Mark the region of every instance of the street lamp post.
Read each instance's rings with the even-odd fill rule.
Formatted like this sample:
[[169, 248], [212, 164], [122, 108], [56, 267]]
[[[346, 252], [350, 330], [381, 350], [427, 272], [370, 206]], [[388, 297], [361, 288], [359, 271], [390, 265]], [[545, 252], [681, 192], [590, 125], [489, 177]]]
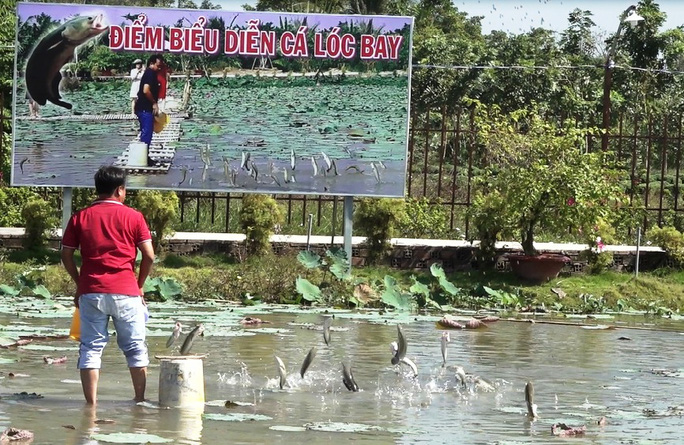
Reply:
[[609, 132], [611, 117], [611, 105], [610, 94], [612, 83], [612, 72], [614, 67], [614, 63], [613, 59], [617, 43], [625, 23], [628, 23], [633, 28], [641, 21], [645, 19], [636, 13], [636, 6], [632, 5], [623, 12], [617, 31], [611, 43], [606, 60], [604, 70], [603, 112], [603, 126], [604, 132], [602, 136], [602, 150], [604, 151], [608, 149]]

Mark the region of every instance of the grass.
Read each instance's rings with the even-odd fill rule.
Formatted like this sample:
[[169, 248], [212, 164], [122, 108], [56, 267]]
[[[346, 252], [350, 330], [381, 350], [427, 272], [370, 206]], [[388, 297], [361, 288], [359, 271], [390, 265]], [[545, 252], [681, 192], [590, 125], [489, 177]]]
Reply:
[[[684, 311], [684, 270], [660, 269], [652, 272], [642, 272], [638, 279], [631, 274], [610, 271], [595, 275], [578, 274], [561, 276], [546, 283], [533, 285], [521, 281], [509, 272], [482, 271], [456, 272], [448, 275], [449, 280], [463, 291], [452, 300], [452, 305], [471, 308], [494, 307], [523, 310], [544, 308], [570, 312], [590, 313], [612, 310], [623, 311], [632, 309], [659, 314]], [[218, 254], [195, 256], [183, 256], [166, 254], [154, 266], [152, 276], [173, 277], [185, 288], [184, 299], [198, 301], [210, 298], [217, 298], [241, 301], [246, 294], [262, 297], [264, 302], [283, 302], [293, 300], [296, 293], [294, 283], [299, 275], [319, 284], [324, 276], [319, 270], [306, 270], [296, 259], [294, 254], [248, 259], [241, 263], [226, 255]], [[31, 258], [29, 252], [14, 255], [24, 261], [4, 261], [0, 267], [0, 284], [15, 285], [17, 275], [39, 264], [48, 264], [40, 273], [40, 281], [55, 295], [73, 295], [75, 287], [59, 262], [58, 256], [39, 253], [38, 258]], [[413, 283], [413, 277], [427, 283], [433, 283], [433, 288], [438, 289], [428, 270], [399, 270], [384, 266], [354, 268], [351, 282], [333, 283], [338, 294], [330, 304], [346, 304], [355, 283], [367, 283], [381, 295], [385, 275], [392, 275], [405, 293]], [[487, 293], [484, 286], [516, 297], [515, 303], [498, 300]]]

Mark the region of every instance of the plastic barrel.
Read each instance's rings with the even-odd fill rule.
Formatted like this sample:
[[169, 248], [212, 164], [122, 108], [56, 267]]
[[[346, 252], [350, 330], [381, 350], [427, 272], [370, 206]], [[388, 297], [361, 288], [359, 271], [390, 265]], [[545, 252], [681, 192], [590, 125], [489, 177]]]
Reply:
[[203, 367], [203, 361], [201, 357], [180, 357], [177, 359], [162, 358], [161, 363], [159, 381], [159, 405], [163, 407], [178, 408], [185, 408], [203, 405], [205, 401]]
[[143, 167], [148, 165], [148, 148], [146, 144], [142, 142], [133, 142], [129, 144], [129, 152], [127, 164], [129, 166], [134, 166]]

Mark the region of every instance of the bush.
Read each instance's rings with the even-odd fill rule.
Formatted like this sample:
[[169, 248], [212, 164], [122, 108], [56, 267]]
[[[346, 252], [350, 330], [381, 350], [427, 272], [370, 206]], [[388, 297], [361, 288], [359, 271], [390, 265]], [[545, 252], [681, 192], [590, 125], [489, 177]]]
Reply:
[[161, 248], [161, 243], [164, 238], [173, 232], [171, 224], [178, 214], [179, 204], [179, 200], [175, 192], [162, 192], [154, 190], [144, 190], [137, 193], [134, 199], [134, 207], [138, 209], [145, 217], [152, 231], [152, 239], [155, 252], [159, 252]]
[[282, 224], [283, 220], [282, 214], [275, 200], [271, 196], [260, 194], [245, 194], [242, 199], [242, 207], [240, 211], [240, 224], [246, 236], [246, 244], [247, 252], [252, 255], [261, 256], [268, 254], [271, 250], [270, 238], [274, 231], [274, 227], [278, 224]]
[[598, 274], [603, 272], [613, 264], [613, 253], [605, 250], [605, 245], [615, 244], [615, 231], [614, 227], [602, 220], [590, 229], [584, 231], [589, 249], [582, 254], [587, 261], [589, 268], [589, 273]]
[[419, 199], [409, 197], [406, 201], [405, 218], [398, 223], [398, 228], [397, 232], [402, 236], [410, 238], [424, 238], [441, 239], [448, 233], [448, 214], [445, 208], [439, 204], [431, 204], [427, 198], [424, 197]]
[[366, 244], [368, 248], [368, 262], [374, 265], [384, 258], [390, 248], [390, 239], [394, 237], [400, 222], [406, 218], [406, 204], [404, 200], [383, 198], [382, 199], [370, 198], [365, 198], [360, 200], [354, 212], [355, 226], [360, 234], [366, 237]]
[[16, 227], [24, 225], [24, 219], [22, 216], [22, 210], [26, 202], [35, 199], [40, 199], [38, 195], [30, 189], [25, 187], [5, 187], [0, 189], [0, 208], [3, 210], [0, 213], [0, 227]]
[[648, 231], [647, 236], [651, 241], [663, 249], [671, 260], [675, 263], [676, 267], [682, 267], [684, 264], [684, 235], [673, 227], [666, 227], [660, 228], [656, 227]]
[[481, 269], [493, 268], [496, 262], [496, 251], [495, 244], [511, 225], [511, 221], [507, 217], [507, 213], [502, 210], [505, 205], [503, 196], [498, 191], [493, 191], [488, 194], [480, 194], [475, 197], [471, 206], [468, 210], [468, 215], [471, 219], [472, 224], [475, 228], [475, 233], [480, 242], [477, 257], [478, 263]]
[[24, 206], [21, 213], [26, 233], [24, 241], [24, 245], [27, 249], [34, 250], [38, 250], [46, 244], [47, 235], [47, 231], [58, 226], [59, 220], [55, 214], [54, 208], [47, 202], [41, 198], [35, 197], [28, 201]]

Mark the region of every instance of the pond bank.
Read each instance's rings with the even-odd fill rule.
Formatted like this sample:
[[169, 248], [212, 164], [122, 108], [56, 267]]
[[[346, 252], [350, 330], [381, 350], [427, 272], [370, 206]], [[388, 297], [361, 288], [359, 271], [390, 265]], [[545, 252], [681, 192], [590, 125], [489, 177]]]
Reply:
[[[464, 271], [446, 273], [445, 282], [436, 278], [430, 270], [403, 270], [387, 267], [353, 267], [351, 278], [337, 279], [330, 272], [318, 268], [308, 269], [292, 254], [273, 255], [262, 258], [249, 258], [242, 262], [221, 254], [194, 256], [167, 254], [156, 263], [151, 277], [168, 279], [163, 290], [157, 289], [147, 296], [149, 300], [175, 298], [191, 301], [218, 299], [252, 304], [258, 302], [308, 304], [295, 284], [302, 277], [322, 291], [317, 304], [330, 307], [354, 307], [358, 305], [373, 307], [391, 306], [393, 300], [387, 296], [390, 288], [407, 301], [405, 309], [425, 307], [432, 311], [448, 311], [454, 308], [573, 313], [602, 313], [606, 311], [636, 311], [657, 315], [677, 314], [684, 309], [684, 272], [665, 269], [640, 273], [638, 280], [632, 274], [609, 271], [598, 275], [578, 274], [564, 274], [546, 283], [533, 285], [522, 282], [509, 272]], [[0, 286], [0, 293], [15, 292], [20, 295], [37, 296], [35, 289], [23, 284], [29, 277], [34, 286], [42, 285], [50, 295], [73, 295], [74, 285], [58, 262], [58, 255], [53, 255], [52, 264], [36, 267], [36, 262], [20, 263], [5, 261], [0, 268]]]

